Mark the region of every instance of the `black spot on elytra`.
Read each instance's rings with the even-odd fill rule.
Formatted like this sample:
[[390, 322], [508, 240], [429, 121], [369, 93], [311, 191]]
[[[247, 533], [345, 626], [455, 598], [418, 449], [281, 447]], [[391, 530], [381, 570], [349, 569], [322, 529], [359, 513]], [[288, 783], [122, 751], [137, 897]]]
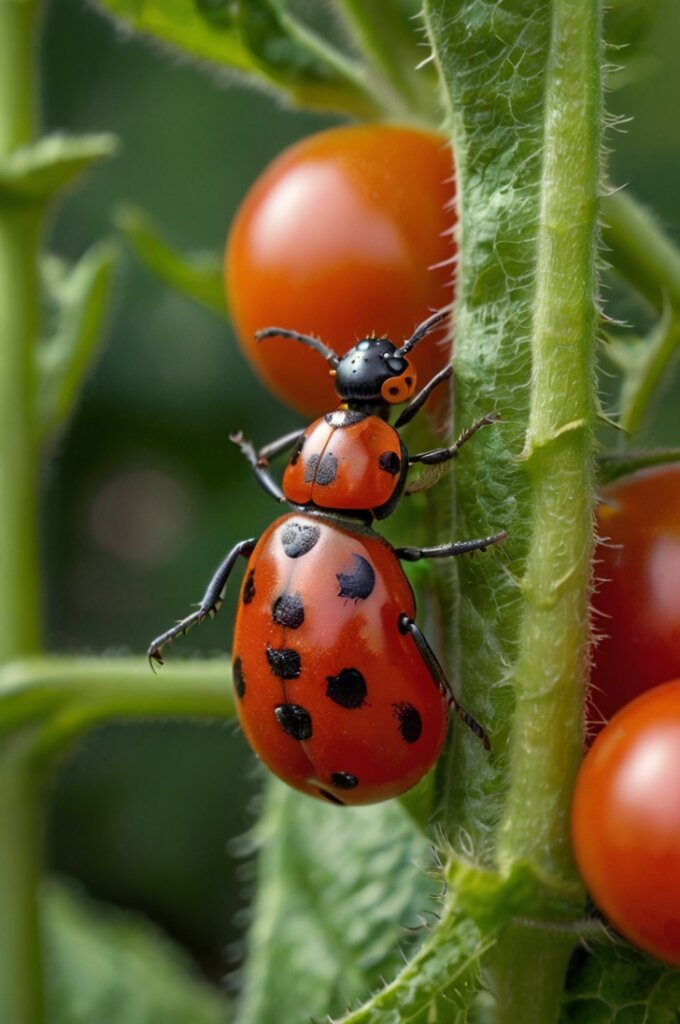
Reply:
[[339, 597], [357, 600], [365, 599], [372, 593], [375, 583], [375, 573], [370, 563], [355, 552], [352, 556], [353, 560], [352, 570], [338, 573], [336, 577], [340, 586]]
[[277, 722], [286, 734], [299, 741], [309, 740], [312, 735], [312, 721], [311, 716], [305, 708], [295, 704], [287, 703], [275, 706], [274, 712]]
[[330, 777], [332, 784], [338, 788], [349, 790], [356, 788], [359, 783], [359, 779], [351, 773], [339, 771], [332, 773]]
[[391, 451], [386, 451], [381, 454], [379, 458], [379, 465], [381, 469], [392, 475], [395, 475], [399, 473], [401, 468], [401, 460], [395, 452]]
[[242, 599], [244, 604], [248, 604], [251, 603], [256, 594], [255, 582], [254, 581], [255, 570], [253, 568], [249, 573], [244, 583]]
[[305, 483], [314, 483], [320, 486], [326, 486], [333, 482], [337, 475], [338, 464], [337, 459], [332, 453], [328, 452], [320, 458], [318, 454], [315, 454], [310, 457], [305, 466], [304, 479]]
[[281, 541], [285, 554], [291, 558], [298, 558], [309, 552], [316, 544], [320, 536], [320, 528], [312, 524], [294, 520], [288, 523], [281, 534]]
[[347, 709], [354, 709], [359, 708], [364, 704], [367, 692], [366, 682], [361, 672], [354, 668], [343, 668], [337, 676], [326, 676], [327, 684], [326, 695], [337, 704]]
[[290, 648], [273, 648], [267, 645], [266, 654], [272, 674], [283, 680], [289, 680], [298, 678], [301, 672], [301, 660], [298, 652]]
[[345, 806], [345, 803], [333, 794], [319, 787], [317, 791], [324, 798], [330, 802], [337, 805], [341, 806]]
[[272, 618], [275, 623], [285, 628], [294, 629], [298, 628], [303, 624], [305, 615], [303, 601], [301, 595], [298, 593], [291, 594], [287, 593], [282, 593], [275, 601], [272, 606]]
[[240, 700], [244, 698], [246, 690], [246, 684], [240, 657], [236, 657], [232, 663], [232, 679], [235, 693]]
[[298, 461], [303, 448], [306, 441], [306, 436], [303, 434], [298, 440], [295, 446], [290, 459], [290, 465], [295, 466]]
[[404, 741], [410, 744], [417, 742], [421, 735], [422, 731], [422, 719], [418, 710], [411, 704], [407, 702], [399, 702], [392, 705], [393, 716], [399, 721], [399, 731]]

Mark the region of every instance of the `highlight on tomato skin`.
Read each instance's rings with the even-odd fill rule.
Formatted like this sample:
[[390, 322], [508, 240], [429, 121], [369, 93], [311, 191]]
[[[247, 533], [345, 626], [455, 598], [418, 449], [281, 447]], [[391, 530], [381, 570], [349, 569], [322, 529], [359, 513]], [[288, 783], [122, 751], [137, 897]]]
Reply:
[[671, 463], [640, 471], [619, 479], [603, 489], [597, 512], [597, 531], [600, 538], [595, 557], [597, 584], [593, 600], [593, 628], [601, 637], [594, 647], [590, 699], [591, 707], [589, 731], [594, 732], [624, 705], [650, 688], [680, 675], [680, 463]]
[[[392, 125], [358, 125], [333, 128], [310, 137], [284, 151], [263, 173], [246, 196], [233, 222], [225, 252], [225, 282], [228, 306], [239, 343], [260, 380], [283, 401], [307, 416], [318, 416], [338, 404], [326, 363], [316, 354], [291, 341], [277, 339], [257, 343], [254, 332], [272, 325], [318, 336], [341, 355], [365, 336], [387, 334], [395, 343], [407, 338], [428, 312], [452, 304], [455, 256], [453, 203], [455, 192], [451, 151], [445, 139], [433, 132]], [[420, 381], [426, 382], [451, 359], [445, 328], [413, 352]]]
[[599, 910], [629, 941], [669, 964], [680, 966], [680, 677], [646, 692], [617, 713], [599, 735], [584, 760], [577, 779], [572, 806], [572, 838], [574, 855], [584, 882]]

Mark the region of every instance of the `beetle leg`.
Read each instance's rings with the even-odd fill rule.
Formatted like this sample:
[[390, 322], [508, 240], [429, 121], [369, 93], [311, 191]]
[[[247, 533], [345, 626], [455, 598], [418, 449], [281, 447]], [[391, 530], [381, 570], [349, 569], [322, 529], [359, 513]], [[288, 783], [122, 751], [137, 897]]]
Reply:
[[[237, 445], [252, 468], [255, 478], [267, 493], [277, 501], [281, 503], [287, 501], [279, 485], [269, 473], [268, 464], [269, 457], [272, 457], [291, 445], [301, 432], [297, 432], [293, 435], [287, 435], [268, 445], [260, 451], [256, 451], [252, 443], [245, 438], [241, 431], [229, 434], [230, 440]], [[287, 444], [283, 445], [284, 440]]]
[[407, 633], [411, 635], [419, 652], [431, 674], [435, 683], [455, 712], [465, 724], [483, 743], [486, 750], [490, 750], [491, 746], [488, 735], [479, 723], [462, 707], [454, 696], [444, 670], [426, 638], [414, 620], [405, 614], [400, 614], [398, 622], [399, 631], [403, 634]]
[[396, 556], [402, 561], [417, 561], [423, 558], [443, 558], [463, 555], [477, 551], [484, 551], [490, 546], [501, 543], [507, 539], [508, 535], [507, 531], [503, 530], [493, 535], [478, 539], [456, 542], [428, 547], [404, 547], [395, 549]]
[[457, 457], [458, 453], [463, 446], [477, 431], [485, 426], [493, 424], [500, 420], [500, 414], [494, 411], [482, 417], [461, 433], [455, 443], [449, 447], [434, 449], [430, 451], [409, 456], [409, 464], [420, 463], [431, 465], [449, 461]]
[[394, 424], [395, 429], [399, 429], [411, 421], [421, 408], [434, 389], [440, 384], [449, 379], [453, 373], [453, 367], [449, 364], [436, 374], [421, 390], [404, 409]]
[[149, 646], [147, 655], [152, 666], [155, 661], [159, 666], [163, 664], [162, 652], [165, 646], [172, 642], [177, 636], [183, 636], [195, 625], [202, 622], [205, 618], [214, 616], [219, 610], [223, 602], [224, 592], [230, 574], [239, 556], [248, 557], [252, 552], [256, 543], [256, 537], [240, 542], [232, 549], [218, 568], [209, 583], [198, 609], [181, 620], [175, 625], [154, 639]]

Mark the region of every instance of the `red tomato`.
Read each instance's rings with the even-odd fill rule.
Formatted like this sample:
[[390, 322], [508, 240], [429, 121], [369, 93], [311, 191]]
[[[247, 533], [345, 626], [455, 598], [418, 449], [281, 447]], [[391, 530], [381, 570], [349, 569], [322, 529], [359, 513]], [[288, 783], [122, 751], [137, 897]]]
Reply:
[[575, 857], [585, 883], [599, 909], [630, 941], [665, 961], [680, 966], [680, 678], [645, 693], [621, 710], [598, 736], [583, 763], [577, 781], [572, 808], [572, 836]]
[[[340, 354], [374, 332], [400, 343], [429, 312], [452, 303], [455, 248], [452, 235], [454, 186], [451, 153], [443, 137], [410, 128], [372, 125], [334, 128], [311, 137], [283, 152], [257, 180], [238, 211], [226, 246], [225, 277], [228, 305], [239, 342], [262, 382], [286, 403], [308, 415], [319, 415], [338, 405], [324, 360], [295, 342], [278, 339], [255, 342], [254, 331], [273, 325], [319, 336]], [[448, 362], [450, 354], [441, 332], [421, 344], [413, 355], [422, 384]]]
[[596, 574], [599, 581], [593, 602], [595, 610], [594, 629], [605, 636], [595, 647], [591, 700], [598, 713], [593, 718], [608, 718], [640, 693], [671, 678], [680, 677], [680, 464], [670, 464], [642, 471], [621, 479], [604, 489], [602, 496], [605, 503], [598, 507], [598, 532], [603, 541], [597, 548]]

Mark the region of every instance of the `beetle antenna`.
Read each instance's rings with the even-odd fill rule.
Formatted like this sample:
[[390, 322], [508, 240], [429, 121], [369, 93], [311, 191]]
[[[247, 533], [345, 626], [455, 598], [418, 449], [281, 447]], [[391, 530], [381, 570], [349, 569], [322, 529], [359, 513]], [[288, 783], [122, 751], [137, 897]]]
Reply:
[[339, 358], [336, 353], [317, 338], [290, 330], [277, 327], [270, 327], [265, 329], [257, 331], [254, 335], [258, 341], [277, 336], [298, 341], [319, 352], [330, 364], [334, 369], [338, 367]]
[[419, 325], [408, 340], [399, 348], [395, 354], [397, 356], [404, 356], [423, 338], [449, 316], [449, 308], [440, 310], [433, 314]]

